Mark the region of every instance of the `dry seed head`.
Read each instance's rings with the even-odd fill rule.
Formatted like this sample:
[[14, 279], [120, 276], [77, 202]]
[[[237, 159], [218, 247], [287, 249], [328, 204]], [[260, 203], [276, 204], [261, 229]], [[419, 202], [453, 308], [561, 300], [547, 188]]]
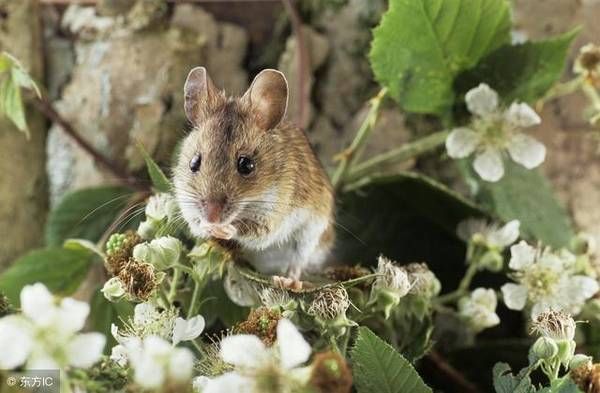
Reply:
[[281, 313], [277, 310], [272, 309], [265, 307], [261, 307], [251, 311], [246, 320], [238, 324], [233, 330], [235, 334], [250, 334], [259, 337], [267, 346], [271, 346], [275, 341], [277, 337], [277, 325], [281, 317]]
[[411, 290], [411, 283], [409, 279], [409, 276], [404, 268], [397, 265], [394, 262], [383, 256], [379, 256], [377, 271], [378, 276], [374, 282], [373, 287], [379, 289], [387, 289], [397, 293], [400, 298], [404, 296]]
[[328, 320], [332, 320], [345, 313], [350, 304], [348, 293], [342, 286], [337, 286], [323, 289], [319, 291], [313, 300], [308, 310], [309, 314]]
[[126, 266], [120, 271], [118, 275], [125, 287], [127, 293], [137, 299], [145, 301], [152, 295], [158, 284], [154, 267], [150, 264], [137, 262], [131, 258]]
[[531, 329], [531, 333], [536, 333], [542, 336], [551, 338], [557, 340], [574, 340], [576, 323], [570, 315], [564, 312], [560, 311], [549, 310], [538, 315], [533, 321]]
[[320, 393], [350, 393], [352, 385], [352, 374], [344, 358], [340, 354], [330, 351], [323, 353], [319, 353], [314, 356], [309, 384], [313, 387]]

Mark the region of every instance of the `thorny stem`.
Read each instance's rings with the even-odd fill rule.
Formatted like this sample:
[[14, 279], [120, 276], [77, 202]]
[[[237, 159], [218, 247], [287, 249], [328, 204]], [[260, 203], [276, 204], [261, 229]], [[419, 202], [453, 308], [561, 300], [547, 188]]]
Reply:
[[384, 165], [389, 165], [405, 161], [420, 155], [437, 147], [444, 143], [449, 133], [446, 129], [429, 135], [395, 149], [389, 151], [378, 155], [355, 166], [348, 175], [348, 181], [357, 180], [364, 176], [369, 174], [375, 169]]
[[332, 182], [334, 189], [339, 190], [344, 183], [347, 174], [355, 162], [356, 157], [359, 151], [364, 145], [371, 133], [376, 122], [381, 104], [387, 93], [387, 88], [382, 88], [376, 96], [370, 99], [369, 103], [370, 108], [355, 137], [350, 146], [340, 154], [340, 162], [333, 175]]
[[134, 189], [143, 190], [147, 189], [139, 183], [136, 178], [131, 175], [126, 171], [115, 163], [110, 160], [99, 152], [76, 131], [69, 121], [66, 120], [52, 105], [45, 95], [41, 98], [32, 99], [32, 102], [39, 111], [51, 121], [59, 125], [62, 130], [83, 150], [88, 154], [99, 164], [114, 175], [118, 179]]

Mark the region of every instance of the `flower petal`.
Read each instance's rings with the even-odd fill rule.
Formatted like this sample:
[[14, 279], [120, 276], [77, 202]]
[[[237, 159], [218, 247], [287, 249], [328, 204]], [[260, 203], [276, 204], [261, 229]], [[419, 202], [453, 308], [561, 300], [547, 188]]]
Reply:
[[278, 324], [277, 329], [277, 344], [279, 348], [281, 363], [284, 368], [292, 368], [300, 365], [309, 359], [311, 352], [311, 346], [306, 342], [301, 334], [293, 324], [293, 323], [286, 319], [281, 319]]
[[498, 106], [498, 94], [485, 83], [481, 83], [481, 84], [467, 92], [465, 96], [466, 105], [469, 111], [474, 114], [484, 117], [490, 114], [496, 110]]
[[534, 138], [523, 134], [518, 134], [513, 136], [507, 148], [510, 155], [513, 160], [514, 161], [528, 169], [532, 169], [540, 165], [545, 160], [546, 150], [545, 146]]
[[519, 232], [520, 224], [519, 220], [512, 220], [499, 229], [491, 232], [488, 236], [488, 242], [492, 245], [498, 246], [504, 248], [513, 243], [517, 240], [519, 236]]
[[180, 317], [176, 318], [173, 330], [173, 335], [172, 339], [173, 345], [177, 345], [179, 342], [184, 341], [192, 340], [196, 338], [201, 334], [204, 329], [205, 325], [205, 320], [200, 314], [188, 320], [186, 320]]
[[583, 303], [586, 300], [590, 298], [597, 293], [600, 288], [598, 282], [594, 279], [590, 277], [581, 275], [575, 275], [570, 278], [568, 286], [571, 300], [572, 298], [575, 302], [579, 302]]
[[106, 343], [106, 339], [104, 335], [100, 333], [87, 333], [76, 335], [68, 344], [66, 350], [70, 365], [75, 367], [86, 368], [90, 367], [101, 358]]
[[526, 286], [519, 285], [512, 283], [507, 283], [502, 286], [501, 289], [503, 296], [504, 301], [507, 307], [512, 310], [521, 310], [524, 308], [527, 301], [527, 294], [528, 292]]
[[143, 388], [150, 389], [157, 389], [162, 386], [165, 379], [165, 370], [162, 364], [157, 361], [154, 357], [144, 357], [140, 357], [138, 361], [134, 364], [134, 381]]
[[116, 363], [121, 367], [127, 366], [126, 365], [128, 360], [127, 355], [127, 351], [128, 351], [123, 345], [119, 344], [111, 348], [111, 352], [110, 359]]
[[473, 291], [471, 295], [471, 299], [476, 303], [484, 307], [490, 311], [495, 311], [497, 304], [497, 299], [495, 291], [492, 289], [478, 288]]
[[159, 313], [156, 309], [155, 306], [149, 303], [140, 303], [135, 306], [134, 311], [134, 325], [144, 325], [154, 320], [159, 317]]
[[56, 323], [59, 328], [60, 329], [65, 332], [74, 333], [81, 330], [84, 326], [85, 322], [90, 310], [89, 304], [69, 298], [65, 298], [61, 301], [60, 306], [57, 310], [57, 319]]
[[536, 249], [532, 247], [524, 241], [522, 241], [515, 245], [510, 248], [511, 252], [511, 258], [509, 263], [509, 267], [514, 270], [522, 270], [534, 263], [536, 253]]
[[483, 180], [491, 182], [495, 182], [501, 179], [504, 174], [504, 168], [502, 158], [500, 152], [494, 148], [487, 148], [484, 152], [478, 155], [474, 161], [473, 166], [475, 170]]
[[27, 285], [21, 290], [20, 297], [21, 307], [23, 314], [40, 326], [48, 326], [53, 322], [56, 312], [56, 308], [53, 295], [49, 291], [46, 286], [40, 283], [37, 283], [32, 285]]
[[174, 380], [180, 382], [184, 382], [190, 379], [192, 375], [194, 363], [194, 357], [190, 350], [186, 348], [177, 348], [172, 354], [169, 359], [169, 376]]
[[23, 318], [16, 316], [8, 316], [0, 319], [0, 348], [3, 348], [0, 352], [0, 369], [13, 369], [23, 364], [27, 359], [33, 346], [33, 340], [28, 329], [27, 323]]
[[505, 115], [505, 119], [511, 124], [515, 126], [524, 128], [539, 124], [541, 123], [541, 119], [537, 113], [526, 103], [521, 103], [513, 102], [506, 112]]
[[475, 150], [479, 143], [481, 138], [479, 134], [468, 128], [461, 127], [453, 129], [446, 139], [445, 145], [449, 156], [456, 159], [464, 158], [470, 155]]
[[254, 381], [235, 372], [230, 372], [204, 382], [205, 384], [201, 391], [203, 393], [251, 393], [255, 391], [255, 386]]
[[236, 366], [257, 367], [268, 359], [268, 352], [263, 342], [257, 337], [253, 335], [232, 335], [234, 336], [225, 337], [221, 342], [221, 348], [220, 350], [221, 356], [225, 362], [230, 363]]

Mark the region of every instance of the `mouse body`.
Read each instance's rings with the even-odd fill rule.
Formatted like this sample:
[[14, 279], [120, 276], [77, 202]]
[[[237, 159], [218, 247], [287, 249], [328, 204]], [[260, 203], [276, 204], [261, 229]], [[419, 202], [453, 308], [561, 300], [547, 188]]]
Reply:
[[317, 158], [303, 130], [284, 120], [288, 99], [287, 81], [281, 72], [269, 69], [260, 72], [242, 97], [230, 97], [215, 88], [204, 67], [196, 67], [189, 74], [184, 87], [186, 117], [195, 126], [183, 142], [174, 171], [174, 188], [181, 212], [193, 235], [203, 238], [213, 238], [234, 241], [243, 257], [260, 272], [277, 276], [280, 284], [296, 286], [304, 269], [321, 266], [327, 259], [334, 243], [333, 215], [334, 209], [334, 194], [327, 175]]

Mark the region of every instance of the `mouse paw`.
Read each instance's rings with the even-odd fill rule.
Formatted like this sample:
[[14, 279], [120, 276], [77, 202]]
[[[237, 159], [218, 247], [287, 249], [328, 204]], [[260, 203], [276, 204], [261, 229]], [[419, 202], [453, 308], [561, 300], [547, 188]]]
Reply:
[[279, 288], [293, 291], [298, 292], [302, 290], [303, 286], [303, 282], [297, 279], [281, 276], [272, 276], [272, 279], [275, 286]]
[[218, 239], [229, 240], [233, 238], [237, 233], [237, 229], [233, 225], [229, 224], [227, 225], [210, 227], [208, 230], [209, 235]]

